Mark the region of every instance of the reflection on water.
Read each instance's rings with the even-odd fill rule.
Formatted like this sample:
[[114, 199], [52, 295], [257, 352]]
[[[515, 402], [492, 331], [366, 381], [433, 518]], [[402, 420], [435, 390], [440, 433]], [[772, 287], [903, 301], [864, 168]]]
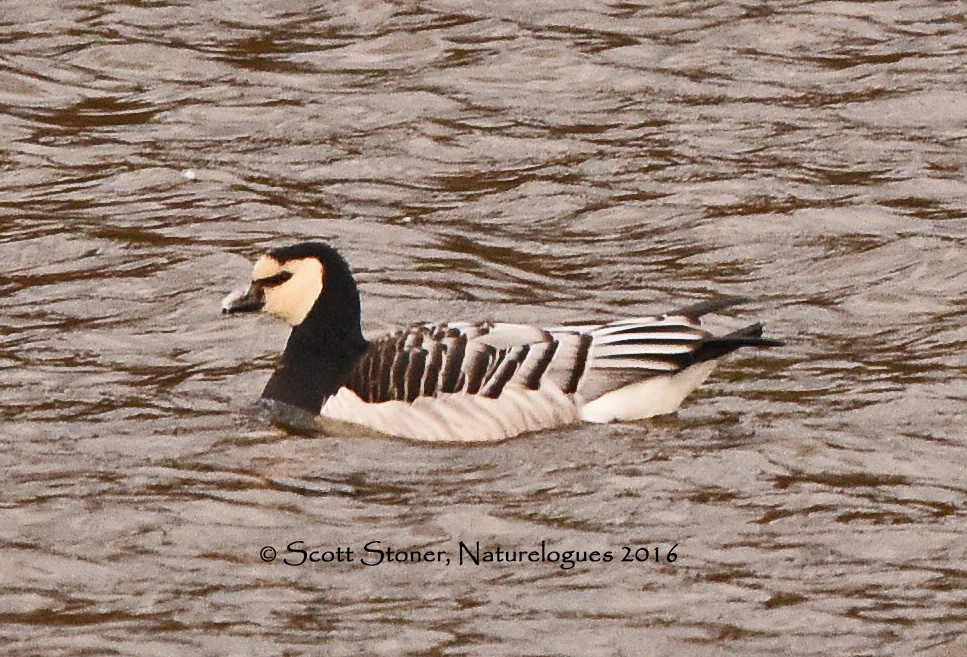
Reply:
[[[270, 4], [80, 3], [55, 9], [16, 0], [4, 4], [0, 70], [0, 342], [3, 490], [0, 494], [0, 615], [11, 654], [297, 654], [365, 654], [688, 655], [961, 654], [965, 619], [965, 450], [967, 126], [964, 13], [956, 3], [771, 3], [678, 2], [654, 7], [623, 3], [421, 3]], [[330, 239], [348, 256], [361, 281], [368, 329], [417, 320], [496, 318], [545, 324], [657, 311], [721, 293], [753, 296], [748, 311], [790, 346], [732, 358], [677, 416], [624, 426], [576, 427], [482, 447], [439, 447], [364, 438], [283, 436], [248, 414], [286, 337], [286, 327], [253, 318], [225, 322], [217, 303], [262, 249], [307, 237]], [[319, 550], [377, 540], [404, 550], [453, 550], [459, 541], [506, 549], [613, 550], [678, 546], [676, 562], [581, 564], [567, 571], [545, 562], [467, 566], [262, 563], [258, 550], [298, 540]]]

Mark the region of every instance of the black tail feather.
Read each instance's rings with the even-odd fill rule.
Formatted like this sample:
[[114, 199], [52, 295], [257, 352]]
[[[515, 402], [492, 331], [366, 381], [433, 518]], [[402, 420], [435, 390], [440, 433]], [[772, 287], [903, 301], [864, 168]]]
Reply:
[[763, 325], [758, 322], [724, 335], [707, 339], [695, 353], [694, 358], [695, 362], [702, 362], [718, 358], [742, 347], [748, 346], [763, 347], [772, 347], [785, 346], [783, 341], [762, 337]]

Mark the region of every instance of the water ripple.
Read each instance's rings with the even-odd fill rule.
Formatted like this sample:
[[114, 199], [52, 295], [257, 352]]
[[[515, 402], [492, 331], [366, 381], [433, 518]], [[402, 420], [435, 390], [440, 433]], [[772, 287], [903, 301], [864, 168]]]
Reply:
[[[956, 654], [965, 631], [965, 438], [967, 186], [964, 12], [950, 2], [740, 4], [693, 0], [651, 6], [624, 2], [449, 3], [177, 3], [74, 4], [57, 9], [11, 0], [0, 18], [0, 264], [0, 463], [9, 477], [0, 496], [0, 606], [11, 655], [202, 653], [371, 654], [621, 654], [640, 651], [702, 655]], [[248, 412], [286, 339], [286, 328], [254, 318], [222, 319], [217, 300], [248, 275], [250, 260], [266, 248], [312, 238], [336, 243], [358, 273], [368, 331], [417, 320], [497, 319], [548, 324], [659, 311], [722, 293], [753, 298], [742, 310], [789, 343], [785, 349], [739, 356], [723, 366], [677, 416], [624, 426], [576, 427], [472, 449], [347, 436], [307, 437], [279, 433]], [[303, 569], [261, 562], [258, 549], [297, 540], [322, 548], [379, 540], [407, 550], [452, 550], [462, 541], [519, 549], [614, 550], [618, 561], [565, 569], [546, 563], [452, 567], [333, 564]], [[622, 563], [622, 546], [670, 547], [681, 555], [675, 563]]]

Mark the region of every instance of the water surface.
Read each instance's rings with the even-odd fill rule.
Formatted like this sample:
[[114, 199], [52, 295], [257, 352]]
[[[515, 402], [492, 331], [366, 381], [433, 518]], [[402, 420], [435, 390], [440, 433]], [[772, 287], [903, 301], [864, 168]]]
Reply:
[[[388, 3], [214, 2], [38, 3], [9, 0], [0, 19], [0, 414], [0, 632], [11, 655], [601, 655], [955, 655], [967, 650], [967, 484], [967, 327], [967, 25], [958, 2], [672, 2]], [[248, 415], [286, 338], [286, 328], [263, 318], [223, 319], [217, 306], [262, 250], [307, 238], [330, 240], [347, 256], [361, 281], [367, 330], [418, 320], [491, 318], [547, 324], [660, 311], [724, 293], [752, 297], [741, 313], [790, 343], [785, 349], [738, 354], [674, 416], [621, 426], [572, 427], [486, 446], [432, 446], [374, 438], [288, 436]], [[319, 550], [379, 541], [397, 548], [456, 551], [460, 541], [513, 550], [613, 550], [609, 563], [440, 565], [282, 564], [286, 544], [298, 540]], [[659, 562], [622, 562], [624, 546], [659, 548]], [[276, 547], [280, 560], [262, 563], [261, 547]]]

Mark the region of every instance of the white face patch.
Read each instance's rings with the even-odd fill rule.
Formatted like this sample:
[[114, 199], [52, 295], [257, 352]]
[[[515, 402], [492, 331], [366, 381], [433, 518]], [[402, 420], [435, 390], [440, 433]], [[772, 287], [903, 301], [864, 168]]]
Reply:
[[315, 258], [306, 258], [287, 261], [281, 264], [271, 256], [265, 255], [256, 262], [251, 279], [255, 282], [272, 277], [282, 272], [290, 272], [293, 276], [282, 284], [264, 287], [265, 302], [263, 310], [284, 320], [293, 326], [300, 324], [306, 317], [323, 291], [324, 283], [324, 272], [321, 262]]

